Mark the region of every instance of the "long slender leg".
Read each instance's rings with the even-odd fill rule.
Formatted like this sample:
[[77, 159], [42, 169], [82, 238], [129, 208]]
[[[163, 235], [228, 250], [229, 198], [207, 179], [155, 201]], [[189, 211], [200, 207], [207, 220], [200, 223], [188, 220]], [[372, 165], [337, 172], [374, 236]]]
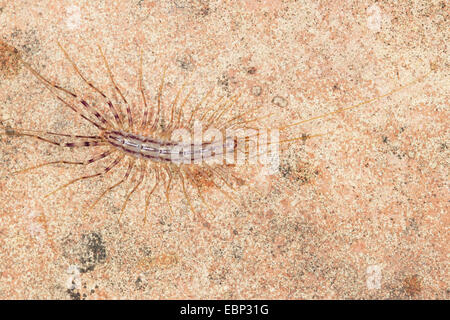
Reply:
[[183, 110], [188, 100], [192, 94], [194, 90], [193, 87], [188, 93], [181, 104], [179, 108], [177, 119], [173, 122], [171, 122], [169, 127], [166, 129], [168, 137], [177, 127], [178, 129], [180, 126], [181, 119], [183, 115]]
[[235, 191], [235, 189], [231, 183], [230, 184], [224, 176], [223, 178], [223, 175], [215, 170], [211, 166], [206, 163], [203, 164], [209, 169], [209, 170], [217, 175], [231, 190]]
[[111, 70], [103, 51], [99, 45], [98, 46], [101, 55], [103, 59], [109, 75], [110, 80], [113, 85], [115, 89], [119, 94], [126, 106], [127, 115], [128, 119], [129, 130], [132, 131], [133, 129], [133, 124], [131, 111], [130, 106], [127, 101], [126, 99], [117, 85], [115, 81]]
[[231, 195], [226, 191], [221, 188], [213, 179], [209, 179], [208, 181], [213, 184], [213, 186], [223, 194], [229, 199], [233, 202], [238, 206], [240, 205], [238, 201]]
[[167, 68], [166, 66], [163, 70], [163, 72], [161, 82], [158, 90], [157, 101], [157, 111], [155, 119], [153, 124], [152, 127], [153, 130], [157, 130], [160, 121], [161, 115], [161, 98], [163, 90], [164, 85], [165, 75]]
[[1, 128], [6, 131], [5, 132], [0, 134], [9, 136], [20, 135], [20, 133], [25, 133], [39, 135], [48, 135], [64, 137], [69, 137], [75, 139], [87, 139], [102, 140], [101, 136], [97, 135], [81, 135], [65, 134], [42, 130], [34, 130], [22, 128], [12, 127], [5, 125], [0, 121], [0, 128]]
[[182, 189], [185, 197], [188, 203], [191, 210], [192, 214], [198, 217], [202, 222], [204, 226], [210, 227], [210, 223], [207, 221], [206, 221], [204, 217], [194, 209], [192, 202], [188, 194], [186, 189], [184, 177], [180, 169], [178, 168], [177, 167], [177, 171], [180, 177], [182, 185]]
[[70, 108], [73, 112], [77, 113], [80, 117], [87, 121], [99, 129], [101, 130], [105, 129], [101, 125], [87, 117], [79, 110], [74, 106], [65, 100], [54, 91], [54, 89], [60, 89], [62, 88], [54, 84], [45, 78], [41, 75], [29, 64], [23, 60], [21, 60], [25, 67], [39, 80], [40, 80], [53, 95], [66, 106]]
[[179, 127], [181, 123], [181, 119], [183, 118], [184, 112], [183, 110], [188, 100], [192, 94], [194, 90], [193, 87], [188, 93], [187, 95], [181, 104], [179, 110], [178, 116], [177, 123], [175, 127], [177, 128]]
[[213, 210], [211, 207], [206, 201], [203, 196], [203, 190], [202, 192], [201, 187], [199, 184], [193, 177], [190, 171], [186, 168], [184, 171], [188, 177], [189, 181], [195, 186], [197, 190], [197, 194], [198, 194], [201, 201], [211, 215], [211, 216], [215, 217], [215, 213], [214, 215]]
[[245, 113], [241, 113], [229, 120], [221, 124], [218, 129], [222, 129], [223, 127], [232, 125], [235, 121], [241, 119], [247, 115], [245, 114], [249, 114], [258, 110], [264, 106], [262, 105], [260, 105], [250, 109]]
[[114, 127], [97, 109], [95, 106], [92, 106], [86, 101], [73, 92], [58, 85], [54, 84], [53, 86], [57, 89], [64, 92], [65, 93], [73, 98], [78, 99], [78, 100], [85, 108], [89, 114], [95, 116], [102, 124], [107, 126], [108, 127]]
[[44, 198], [46, 198], [60, 190], [78, 181], [100, 176], [105, 174], [108, 172], [123, 160], [124, 156], [120, 156], [115, 159], [111, 164], [102, 171], [92, 175], [88, 175], [77, 178], [72, 180], [56, 189], [50, 193], [44, 196]]
[[13, 174], [19, 174], [23, 173], [39, 168], [50, 165], [59, 164], [85, 165], [90, 164], [99, 160], [107, 157], [112, 154], [115, 150], [109, 150], [107, 151], [102, 153], [95, 156], [90, 159], [83, 161], [71, 161], [61, 160], [57, 161], [47, 162], [34, 166], [28, 168], [13, 172]]
[[146, 162], [142, 161], [141, 160], [141, 164], [140, 177], [137, 183], [132, 190], [128, 193], [124, 202], [122, 206], [121, 213], [118, 219], [118, 222], [120, 222], [121, 217], [122, 217], [128, 202], [131, 196], [138, 188], [142, 183], [144, 181], [145, 175], [146, 166]]
[[118, 126], [121, 127], [123, 126], [120, 118], [118, 114], [116, 109], [109, 98], [90, 81], [86, 79], [79, 69], [75, 63], [64, 48], [58, 41], [57, 43], [58, 45], [62, 51], [66, 58], [71, 64], [74, 69], [81, 79], [91, 88], [109, 102], [107, 102], [107, 103], [109, 107], [111, 112], [112, 112]]
[[31, 137], [47, 143], [62, 147], [67, 147], [71, 148], [76, 147], [88, 147], [106, 145], [107, 143], [101, 140], [97, 141], [98, 140], [88, 141], [70, 142], [66, 142], [64, 143], [52, 140], [33, 134], [22, 133], [18, 133], [17, 136], [22, 136]]
[[212, 109], [213, 111], [215, 107], [221, 103], [224, 98], [224, 96], [221, 96], [219, 99], [203, 112], [203, 115], [199, 118], [201, 122], [202, 121], [203, 121], [207, 115]]
[[168, 177], [168, 180], [167, 185], [165, 189], [165, 197], [171, 214], [174, 216], [174, 211], [173, 213], [172, 207], [170, 201], [169, 195], [172, 181], [173, 177], [172, 173], [171, 173], [169, 168], [166, 166], [164, 166], [164, 168]]
[[145, 129], [149, 120], [153, 115], [151, 112], [149, 117], [149, 110], [144, 90], [143, 79], [143, 60], [142, 47], [140, 50], [140, 57], [139, 76], [138, 87], [142, 97], [144, 105], [144, 112], [142, 121], [140, 129], [143, 130]]
[[231, 125], [232, 126], [227, 127], [227, 129], [230, 129], [238, 125], [248, 124], [249, 123], [254, 122], [267, 118], [271, 117], [274, 113], [271, 113], [258, 117], [247, 120], [244, 120]]
[[[254, 192], [258, 194], [262, 199], [263, 195], [259, 190], [258, 190], [250, 185], [247, 184], [246, 186]], [[212, 168], [212, 170], [220, 175], [218, 171], [220, 171], [224, 176], [225, 174], [221, 168], [219, 167], [218, 166], [216, 171], [215, 168]], [[235, 175], [235, 174], [231, 172], [231, 176], [237, 181], [239, 180], [243, 180]]]
[[192, 119], [193, 120], [195, 115], [197, 111], [209, 97], [212, 93], [214, 89], [212, 88], [207, 92], [201, 100], [194, 108], [192, 112], [188, 121], [187, 120], [188, 127], [191, 127], [192, 123]]
[[[228, 106], [223, 108], [222, 112], [215, 118], [214, 117], [216, 113], [221, 109], [219, 107], [211, 116], [207, 122], [207, 126], [205, 130], [211, 126], [214, 122], [216, 122], [234, 106], [241, 96], [242, 94], [240, 93], [234, 97], [231, 101]], [[226, 105], [225, 103], [224, 107]]]
[[88, 208], [87, 212], [91, 211], [95, 206], [106, 194], [110, 192], [118, 186], [127, 180], [131, 172], [134, 165], [134, 159], [129, 160], [129, 164], [126, 172], [123, 178], [119, 181], [113, 185], [107, 188]]
[[148, 193], [146, 196], [145, 205], [145, 212], [143, 222], [146, 223], [147, 219], [149, 204], [151, 195], [153, 194], [159, 184], [160, 180], [159, 168], [156, 168], [155, 173], [155, 183], [153, 187]]
[[178, 100], [180, 96], [181, 92], [183, 92], [183, 91], [187, 84], [187, 81], [185, 81], [182, 86], [178, 91], [171, 105], [171, 114], [168, 129], [170, 129], [173, 125], [174, 118], [174, 114]]

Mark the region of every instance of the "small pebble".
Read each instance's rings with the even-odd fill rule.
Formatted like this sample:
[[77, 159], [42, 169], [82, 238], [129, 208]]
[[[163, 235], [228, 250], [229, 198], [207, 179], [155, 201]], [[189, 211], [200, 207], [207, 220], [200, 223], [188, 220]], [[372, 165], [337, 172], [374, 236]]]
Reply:
[[287, 100], [280, 96], [276, 96], [272, 99], [272, 103], [278, 106], [283, 108], [287, 106], [288, 104]]
[[262, 88], [259, 86], [253, 86], [251, 90], [252, 94], [255, 96], [260, 96], [262, 92]]

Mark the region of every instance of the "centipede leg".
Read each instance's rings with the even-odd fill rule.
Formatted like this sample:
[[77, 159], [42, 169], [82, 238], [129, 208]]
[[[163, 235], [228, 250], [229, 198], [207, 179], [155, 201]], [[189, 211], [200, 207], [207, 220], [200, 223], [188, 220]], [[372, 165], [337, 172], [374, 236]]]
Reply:
[[211, 216], [215, 217], [215, 215], [210, 205], [207, 203], [202, 194], [203, 193], [200, 186], [192, 176], [190, 171], [186, 168], [184, 171], [188, 177], [189, 181], [194, 185], [197, 190], [197, 193], [200, 199], [203, 204], [207, 209]]
[[59, 90], [62, 89], [60, 86], [56, 85], [45, 78], [40, 74], [29, 64], [23, 60], [21, 60], [22, 62], [25, 66], [37, 79], [41, 81], [50, 92], [60, 101], [66, 106], [81, 117], [82, 118], [101, 130], [106, 129], [98, 123], [92, 120], [86, 116], [79, 110], [56, 93], [54, 90], [57, 89]]
[[199, 218], [203, 223], [203, 225], [207, 226], [208, 228], [210, 227], [210, 223], [199, 213], [194, 209], [190, 198], [187, 192], [187, 189], [185, 183], [184, 177], [181, 169], [178, 169], [178, 172], [181, 180], [183, 192], [193, 214]]
[[51, 140], [35, 134], [22, 133], [18, 133], [15, 135], [20, 136], [24, 136], [29, 137], [54, 145], [62, 147], [67, 147], [71, 148], [76, 147], [88, 147], [106, 145], [106, 142], [99, 140], [100, 141], [94, 140], [90, 141], [72, 142], [68, 142], [64, 143], [55, 141], [56, 140]]
[[[225, 103], [220, 107], [211, 115], [207, 121], [207, 124], [205, 130], [206, 130], [215, 122], [216, 122], [232, 108], [237, 102], [241, 96], [242, 94], [240, 93], [235, 96], [235, 97], [231, 99], [231, 102], [227, 102]], [[222, 112], [216, 117], [215, 116], [222, 108]], [[228, 107], [227, 105], [228, 103]]]
[[[239, 202], [230, 194], [226, 191], [221, 188], [213, 179], [209, 179], [208, 181], [213, 184], [214, 187], [225, 196], [233, 202], [238, 206], [239, 206]], [[234, 190], [233, 188], [232, 190]]]
[[171, 130], [169, 129], [172, 128], [174, 119], [174, 115], [177, 103], [180, 96], [187, 84], [187, 82], [186, 80], [178, 91], [174, 99], [171, 104], [171, 112], [169, 124], [167, 130]]
[[113, 85], [115, 89], [119, 94], [126, 106], [127, 116], [128, 120], [129, 130], [132, 131], [133, 125], [131, 110], [127, 100], [126, 99], [119, 88], [114, 79], [114, 77], [107, 60], [100, 46], [98, 44], [98, 48], [102, 57], [108, 73], [110, 80]]
[[22, 128], [12, 127], [5, 125], [0, 121], [0, 128], [4, 129], [5, 131], [4, 133], [0, 133], [2, 135], [13, 136], [17, 135], [18, 137], [22, 133], [32, 134], [37, 135], [43, 136], [44, 135], [49, 135], [53, 136], [64, 137], [75, 139], [87, 139], [102, 140], [101, 136], [97, 135], [79, 135], [67, 134], [57, 133], [49, 131], [39, 130], [34, 130]]
[[77, 178], [72, 180], [56, 189], [43, 197], [46, 198], [59, 191], [65, 188], [78, 181], [83, 180], [84, 180], [96, 177], [101, 176], [107, 173], [118, 164], [123, 160], [124, 156], [120, 156], [115, 159], [111, 164], [102, 171], [92, 175], [88, 175]]
[[123, 178], [119, 181], [113, 185], [109, 187], [91, 204], [87, 210], [87, 212], [91, 211], [95, 206], [106, 194], [110, 192], [118, 186], [123, 183], [127, 180], [131, 172], [134, 165], [134, 159], [129, 160], [129, 164], [126, 172]]
[[157, 102], [157, 111], [155, 119], [152, 126], [152, 130], [157, 131], [161, 116], [161, 99], [163, 91], [164, 84], [167, 67], [164, 67], [162, 77], [160, 85], [158, 89]]
[[164, 168], [168, 177], [168, 180], [167, 185], [164, 192], [167, 204], [169, 208], [171, 215], [174, 216], [174, 213], [171, 204], [169, 194], [170, 196], [170, 190], [173, 177], [172, 173], [171, 173], [169, 168], [166, 165]]
[[159, 169], [158, 167], [155, 171], [155, 182], [153, 187], [148, 193], [146, 196], [145, 205], [145, 210], [143, 222], [146, 223], [147, 219], [149, 204], [151, 196], [154, 192], [159, 184], [160, 180], [159, 182], [160, 175], [159, 173]]
[[57, 43], [58, 45], [62, 51], [67, 60], [69, 61], [76, 72], [83, 81], [92, 89], [99, 94], [105, 99], [106, 99], [111, 112], [112, 112], [117, 124], [121, 129], [122, 125], [123, 127], [121, 119], [118, 114], [117, 111], [109, 98], [90, 81], [86, 79], [77, 66], [73, 60], [69, 55], [62, 45], [58, 42]]
[[131, 196], [138, 188], [142, 183], [144, 181], [145, 175], [146, 163], [142, 161], [141, 164], [140, 176], [138, 181], [137, 183], [132, 190], [128, 193], [124, 202], [121, 209], [121, 213], [119, 216], [118, 221], [120, 224], [120, 220], [123, 215], [124, 212], [128, 202]]
[[151, 119], [153, 115], [151, 112], [149, 116], [149, 110], [144, 90], [143, 79], [143, 58], [142, 47], [140, 50], [140, 60], [139, 73], [138, 90], [140, 91], [141, 95], [144, 105], [144, 111], [142, 121], [140, 128], [142, 131], [146, 128], [148, 121], [149, 123], [149, 118]]
[[187, 103], [187, 102], [194, 91], [194, 89], [191, 89], [186, 96], [180, 106], [178, 114], [178, 118], [176, 122], [175, 128], [177, 128], [180, 126], [181, 122], [181, 120], [184, 116], [184, 108]]
[[13, 172], [12, 174], [20, 174], [36, 169], [50, 165], [60, 164], [79, 165], [85, 165], [90, 164], [107, 157], [112, 154], [115, 150], [109, 150], [107, 151], [97, 155], [96, 156], [84, 161], [69, 161], [63, 160], [47, 162], [34, 166], [28, 168]]

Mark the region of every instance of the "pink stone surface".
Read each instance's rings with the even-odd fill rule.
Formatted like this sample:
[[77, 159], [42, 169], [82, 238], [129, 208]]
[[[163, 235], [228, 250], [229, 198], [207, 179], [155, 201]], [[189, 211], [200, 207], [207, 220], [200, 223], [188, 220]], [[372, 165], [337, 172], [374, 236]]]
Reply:
[[265, 176], [259, 167], [246, 166], [233, 169], [244, 181], [235, 187], [236, 204], [208, 184], [204, 193], [214, 211], [213, 217], [196, 198], [194, 207], [210, 221], [211, 228], [205, 228], [193, 215], [178, 183], [171, 195], [173, 215], [160, 192], [152, 200], [149, 221], [142, 223], [146, 192], [135, 192], [119, 224], [117, 217], [132, 182], [106, 196], [90, 213], [85, 209], [102, 191], [124, 174], [115, 170], [107, 178], [78, 183], [50, 197], [43, 198], [56, 187], [80, 175], [93, 173], [100, 166], [73, 168], [61, 165], [41, 168], [19, 176], [11, 173], [44, 161], [84, 159], [95, 154], [95, 150], [66, 150], [40, 142], [1, 133], [0, 147], [0, 299], [217, 299], [448, 299], [449, 289], [449, 206], [449, 113], [449, 10], [447, 1], [245, 1], [27, 1], [0, 1], [0, 120], [6, 126], [84, 134], [96, 132], [63, 106], [15, 57], [12, 47], [47, 78], [95, 100], [94, 95], [78, 77], [58, 47], [59, 40], [85, 74], [107, 92], [113, 91], [96, 45], [103, 47], [118, 83], [137, 112], [143, 112], [138, 89], [139, 51], [143, 52], [144, 79], [149, 101], [154, 103], [162, 71], [167, 66], [166, 100], [172, 98], [187, 78], [197, 100], [211, 88], [228, 97], [242, 92], [240, 110], [260, 105], [259, 114], [274, 113], [269, 124], [283, 125], [324, 114], [385, 94], [431, 72], [427, 77], [400, 91], [364, 106], [296, 126], [283, 133], [285, 138], [324, 134], [318, 137], [284, 146], [279, 173]]

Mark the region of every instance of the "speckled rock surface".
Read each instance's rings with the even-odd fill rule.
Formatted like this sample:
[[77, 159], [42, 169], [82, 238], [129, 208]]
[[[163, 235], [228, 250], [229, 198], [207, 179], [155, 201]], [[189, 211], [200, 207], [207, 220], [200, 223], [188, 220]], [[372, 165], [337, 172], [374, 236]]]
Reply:
[[[449, 110], [449, 10], [447, 1], [266, 1], [262, 0], [232, 1], [184, 0], [162, 1], [0, 1], [0, 119], [5, 129], [0, 137], [0, 299], [163, 299], [216, 298], [239, 299], [379, 299], [448, 299], [449, 290], [449, 205]], [[211, 227], [206, 229], [193, 215], [178, 185], [171, 195], [173, 214], [169, 210], [162, 193], [152, 198], [149, 220], [142, 224], [146, 193], [141, 190], [133, 195], [122, 220], [117, 220], [125, 196], [133, 181], [107, 195], [90, 213], [85, 209], [108, 186], [121, 178], [124, 169], [112, 172], [107, 178], [80, 182], [44, 199], [45, 195], [71, 179], [94, 171], [102, 166], [69, 167], [59, 164], [16, 175], [12, 172], [47, 161], [85, 159], [95, 154], [94, 148], [68, 150], [11, 134], [7, 128], [16, 127], [91, 135], [95, 130], [67, 109], [18, 61], [19, 54], [46, 77], [93, 100], [98, 99], [76, 74], [57, 44], [59, 40], [86, 76], [107, 92], [113, 92], [96, 44], [103, 47], [117, 81], [137, 113], [142, 106], [138, 89], [139, 52], [142, 48], [145, 85], [149, 101], [154, 103], [163, 68], [167, 67], [166, 99], [173, 98], [184, 81], [189, 78], [195, 101], [211, 88], [230, 97], [241, 92], [241, 110], [261, 104], [261, 115], [272, 112], [271, 123], [283, 125], [343, 108], [385, 94], [433, 71], [413, 85], [365, 106], [290, 128], [285, 134], [288, 138], [324, 134], [316, 138], [291, 143], [283, 149], [279, 173], [264, 176], [257, 166], [233, 169], [244, 180], [234, 188], [235, 203], [207, 183], [204, 194], [215, 213], [212, 217], [196, 198], [194, 206], [207, 217]]]

